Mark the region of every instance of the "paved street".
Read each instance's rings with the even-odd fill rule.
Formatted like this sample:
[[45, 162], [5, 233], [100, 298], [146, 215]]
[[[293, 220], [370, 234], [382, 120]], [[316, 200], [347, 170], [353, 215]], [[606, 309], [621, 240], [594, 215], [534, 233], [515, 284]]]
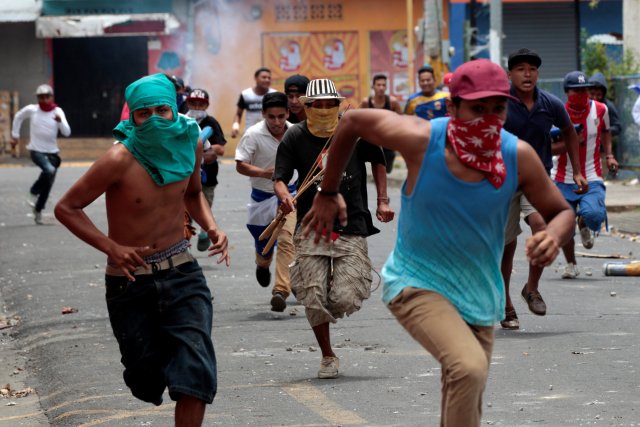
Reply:
[[[232, 267], [222, 267], [195, 250], [215, 297], [213, 337], [218, 360], [218, 395], [207, 411], [205, 426], [437, 426], [439, 421], [440, 371], [438, 363], [410, 338], [380, 301], [381, 289], [377, 290], [359, 312], [333, 326], [333, 342], [341, 359], [341, 376], [335, 380], [317, 380], [316, 374], [321, 357], [301, 306], [290, 299], [288, 309], [282, 315], [269, 311], [270, 290], [261, 288], [255, 281], [252, 242], [245, 225], [249, 180], [237, 174], [229, 160], [222, 165], [213, 211], [231, 241]], [[12, 390], [35, 389], [25, 397], [0, 397], [0, 426], [172, 426], [173, 404], [165, 393], [165, 403], [157, 408], [133, 399], [123, 382], [117, 344], [111, 332], [104, 300], [103, 275], [105, 256], [78, 240], [50, 216], [44, 219], [49, 225], [35, 226], [26, 202], [27, 190], [39, 171], [32, 166], [0, 169], [0, 319], [16, 324], [0, 331], [0, 386], [10, 384]], [[499, 426], [640, 426], [640, 277], [604, 277], [602, 263], [621, 259], [578, 257], [582, 273], [578, 280], [561, 280], [557, 270], [564, 259], [545, 271], [540, 289], [549, 307], [547, 317], [530, 315], [521, 299], [515, 301], [522, 329], [514, 332], [497, 329], [492, 365], [484, 401], [483, 424]], [[602, 234], [590, 252], [577, 245], [578, 252], [607, 256], [613, 254], [637, 259], [640, 246], [629, 234]], [[396, 224], [376, 224], [383, 232], [369, 239], [370, 252], [375, 268], [379, 270], [394, 242]], [[86, 166], [61, 167], [48, 208], [48, 213], [65, 190], [86, 170]], [[513, 275], [513, 294], [518, 295], [527, 274], [521, 239]], [[101, 229], [107, 228], [102, 197], [86, 210]], [[389, 191], [394, 209], [399, 208], [399, 187]], [[77, 313], [61, 314], [63, 307], [77, 308]]]

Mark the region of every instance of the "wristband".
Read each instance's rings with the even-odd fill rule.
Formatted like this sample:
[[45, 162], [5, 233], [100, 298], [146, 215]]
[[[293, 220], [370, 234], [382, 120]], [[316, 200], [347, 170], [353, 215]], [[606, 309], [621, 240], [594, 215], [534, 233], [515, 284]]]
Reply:
[[317, 190], [318, 194], [325, 196], [334, 196], [338, 195], [338, 191], [328, 191], [324, 190], [319, 186], [318, 185]]
[[232, 130], [238, 131], [240, 128], [240, 126], [238, 122], [234, 122], [232, 125]]
[[391, 203], [390, 202], [390, 198], [388, 197], [378, 197], [377, 200], [379, 202], [383, 202], [387, 204]]

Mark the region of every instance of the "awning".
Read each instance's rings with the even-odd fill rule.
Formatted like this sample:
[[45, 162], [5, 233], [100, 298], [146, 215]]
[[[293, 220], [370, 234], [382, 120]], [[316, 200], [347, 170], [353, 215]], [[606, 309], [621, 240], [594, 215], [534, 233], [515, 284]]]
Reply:
[[165, 35], [170, 34], [179, 28], [180, 24], [176, 17], [170, 13], [151, 13], [149, 14], [121, 14], [101, 15], [45, 16], [39, 17], [36, 21], [36, 37], [41, 38], [80, 37], [111, 36], [152, 35]]
[[0, 3], [0, 22], [33, 22], [40, 16], [42, 7], [42, 0], [2, 0]]

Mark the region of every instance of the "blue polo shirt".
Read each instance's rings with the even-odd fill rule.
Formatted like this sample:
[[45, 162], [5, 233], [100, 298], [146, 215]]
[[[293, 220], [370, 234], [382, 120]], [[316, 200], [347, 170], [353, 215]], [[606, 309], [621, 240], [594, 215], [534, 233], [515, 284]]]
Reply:
[[[561, 129], [570, 124], [570, 119], [562, 101], [554, 95], [536, 87], [534, 91], [534, 106], [530, 112], [524, 103], [509, 98], [507, 120], [503, 128], [521, 139], [529, 143], [536, 151], [548, 173], [553, 166], [552, 161], [550, 128], [555, 126]], [[517, 98], [516, 89], [512, 86], [510, 91], [511, 95]]]

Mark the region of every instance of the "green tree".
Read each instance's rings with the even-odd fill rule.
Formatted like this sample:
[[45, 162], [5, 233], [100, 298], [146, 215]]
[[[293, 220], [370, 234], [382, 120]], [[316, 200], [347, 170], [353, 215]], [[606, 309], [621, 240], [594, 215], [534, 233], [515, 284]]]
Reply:
[[583, 50], [583, 71], [589, 76], [598, 71], [603, 73], [608, 79], [611, 77], [609, 63], [610, 65], [610, 60], [607, 54], [604, 44], [597, 42], [599, 43], [585, 43]]
[[622, 60], [619, 61], [614, 58], [609, 57], [607, 54], [606, 46], [600, 42], [590, 43], [586, 41], [588, 37], [587, 31], [583, 29], [581, 33], [582, 62], [582, 69], [589, 77], [596, 72], [602, 72], [608, 80], [615, 76], [622, 76], [636, 74], [640, 72], [640, 63], [637, 58], [631, 50], [627, 49], [623, 50]]

